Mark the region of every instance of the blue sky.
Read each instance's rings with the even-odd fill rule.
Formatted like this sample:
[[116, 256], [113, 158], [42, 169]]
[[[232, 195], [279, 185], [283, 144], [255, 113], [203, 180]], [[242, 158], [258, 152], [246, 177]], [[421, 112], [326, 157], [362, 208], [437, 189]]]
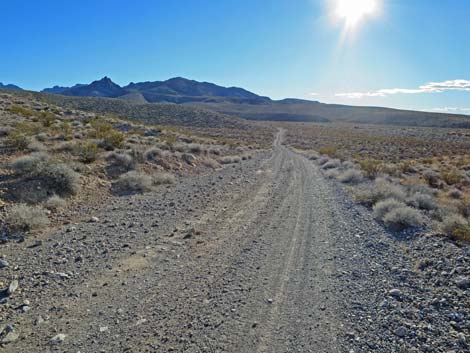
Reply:
[[89, 82], [107, 75], [122, 86], [130, 82], [160, 80], [179, 76], [231, 86], [241, 86], [257, 93], [275, 98], [294, 97], [346, 104], [386, 106], [424, 110], [441, 109], [470, 114], [470, 26], [470, 0], [377, 0], [379, 11], [365, 16], [354, 30], [344, 36], [344, 22], [333, 15], [338, 0], [225, 0], [123, 1], [119, 0], [41, 1], [0, 1], [0, 17], [3, 28], [0, 62], [0, 82], [17, 84], [27, 89], [37, 90], [57, 84], [64, 85]]

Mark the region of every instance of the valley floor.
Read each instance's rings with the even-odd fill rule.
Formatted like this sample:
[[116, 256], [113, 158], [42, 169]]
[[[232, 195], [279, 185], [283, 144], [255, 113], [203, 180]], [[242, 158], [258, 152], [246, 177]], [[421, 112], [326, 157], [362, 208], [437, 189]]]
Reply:
[[398, 241], [374, 221], [366, 209], [353, 204], [335, 184], [324, 179], [314, 164], [281, 144], [283, 135], [279, 133], [271, 151], [239, 165], [227, 167], [209, 175], [189, 178], [178, 184], [161, 188], [155, 193], [117, 198], [97, 209], [87, 209], [82, 221], [23, 242], [5, 244], [1, 251], [10, 264], [1, 270], [7, 279], [19, 278], [19, 289], [0, 308], [4, 323], [13, 324], [19, 338], [2, 346], [6, 352], [257, 352], [468, 352], [466, 340], [470, 331], [468, 291], [458, 280], [469, 273], [470, 252], [445, 239], [421, 237]]

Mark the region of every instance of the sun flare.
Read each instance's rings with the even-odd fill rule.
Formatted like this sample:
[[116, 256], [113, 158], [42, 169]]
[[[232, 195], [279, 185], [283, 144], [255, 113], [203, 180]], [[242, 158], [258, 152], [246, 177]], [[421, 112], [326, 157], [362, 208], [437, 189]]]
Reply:
[[375, 14], [378, 10], [378, 0], [335, 0], [335, 14], [337, 18], [345, 22], [345, 26], [348, 28], [353, 28], [361, 21], [367, 17]]

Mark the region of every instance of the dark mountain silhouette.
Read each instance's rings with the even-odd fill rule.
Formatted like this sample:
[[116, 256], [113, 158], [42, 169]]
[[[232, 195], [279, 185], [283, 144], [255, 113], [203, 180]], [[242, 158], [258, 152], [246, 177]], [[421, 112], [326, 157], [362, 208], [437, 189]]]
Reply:
[[42, 92], [59, 94], [70, 96], [89, 97], [105, 97], [114, 98], [125, 95], [127, 92], [122, 88], [118, 85], [114, 83], [109, 77], [104, 77], [101, 79], [93, 82], [89, 84], [78, 84], [70, 88], [66, 87], [55, 86], [52, 88], [46, 88]]
[[1, 81], [0, 84], [0, 89], [11, 90], [24, 90], [18, 86], [17, 86], [13, 84], [8, 84], [4, 85]]

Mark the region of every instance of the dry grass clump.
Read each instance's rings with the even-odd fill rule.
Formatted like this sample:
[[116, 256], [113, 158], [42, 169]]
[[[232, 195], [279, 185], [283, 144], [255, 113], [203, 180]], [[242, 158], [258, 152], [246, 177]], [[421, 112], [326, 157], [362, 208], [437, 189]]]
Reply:
[[402, 202], [395, 199], [388, 199], [377, 202], [373, 207], [373, 210], [374, 218], [380, 221], [383, 221], [385, 216], [393, 210], [397, 208], [400, 208], [405, 206], [406, 205]]
[[418, 209], [430, 211], [438, 208], [438, 206], [435, 200], [436, 199], [428, 194], [419, 193], [419, 192], [410, 196], [406, 201], [408, 205]]
[[113, 125], [107, 122], [100, 119], [95, 119], [90, 122], [92, 129], [88, 134], [88, 138], [97, 139], [101, 140], [102, 147], [108, 150], [111, 150], [122, 147], [125, 140], [124, 134], [113, 127]]
[[447, 216], [443, 220], [442, 225], [442, 229], [445, 234], [457, 240], [470, 241], [470, 223], [463, 217], [460, 215], [455, 214]]
[[338, 159], [331, 159], [323, 164], [322, 163], [321, 169], [326, 170], [330, 169], [339, 168], [341, 165], [341, 161]]
[[241, 158], [238, 156], [225, 156], [221, 158], [217, 161], [221, 164], [230, 164], [239, 163], [241, 162]]
[[49, 220], [44, 209], [39, 206], [31, 206], [24, 204], [18, 204], [12, 206], [8, 211], [5, 220], [5, 222], [10, 231], [14, 232], [19, 231], [29, 231], [39, 229], [45, 227], [49, 224]]
[[173, 174], [164, 172], [157, 172], [159, 173], [155, 173], [152, 178], [153, 180], [153, 184], [155, 185], [170, 184], [174, 184], [176, 179], [175, 178]]
[[32, 179], [40, 181], [43, 186], [60, 195], [75, 195], [80, 189], [80, 175], [65, 164], [51, 160], [49, 155], [42, 153], [34, 153], [19, 158], [15, 160], [10, 164], [10, 168], [19, 176], [28, 179]]
[[47, 199], [44, 205], [47, 209], [53, 211], [57, 211], [65, 208], [67, 204], [65, 200], [60, 197], [56, 195], [54, 195]]
[[121, 193], [143, 193], [151, 191], [153, 188], [153, 182], [152, 177], [142, 172], [134, 171], [130, 171], [121, 175], [119, 178], [114, 184], [116, 190]]
[[406, 206], [402, 207], [398, 207], [391, 210], [383, 217], [383, 221], [386, 227], [398, 231], [403, 230], [409, 228], [414, 228], [423, 225], [424, 219], [419, 211], [413, 208]]
[[337, 178], [340, 182], [347, 184], [357, 184], [361, 183], [364, 179], [364, 175], [363, 174], [360, 170], [354, 169], [348, 169], [338, 175]]
[[356, 199], [359, 203], [366, 205], [371, 206], [380, 201], [388, 199], [394, 199], [398, 201], [404, 201], [406, 198], [406, 194], [402, 187], [398, 184], [394, 184], [382, 178], [375, 180], [374, 185], [369, 185], [365, 188], [357, 189], [355, 193]]

